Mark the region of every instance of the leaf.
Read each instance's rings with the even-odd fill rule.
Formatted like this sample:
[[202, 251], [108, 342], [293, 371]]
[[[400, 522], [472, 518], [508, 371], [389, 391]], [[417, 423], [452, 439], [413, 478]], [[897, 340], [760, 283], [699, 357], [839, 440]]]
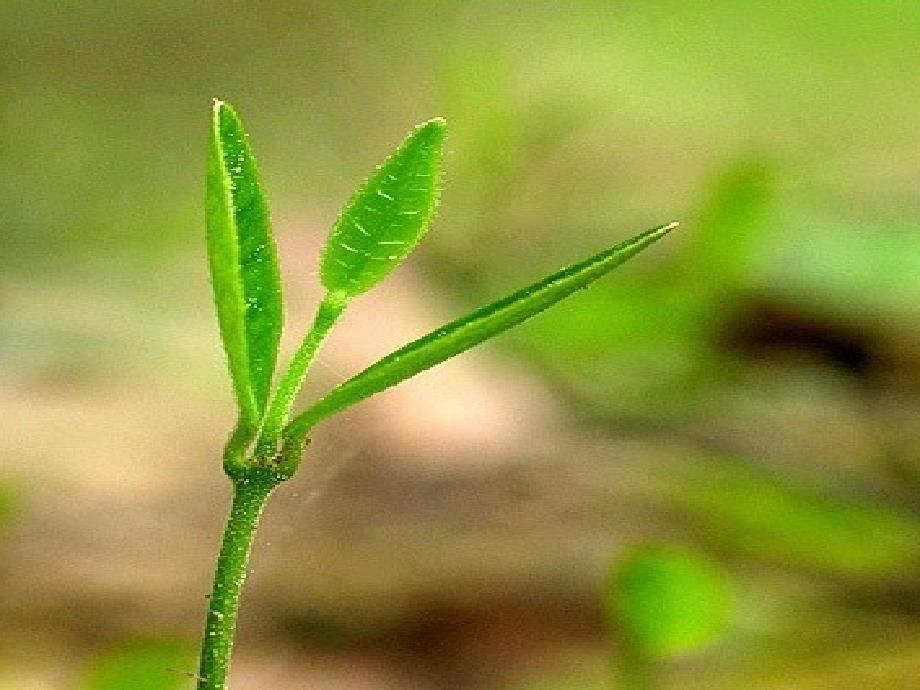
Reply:
[[212, 113], [212, 127], [207, 178], [206, 207], [207, 246], [220, 330], [243, 423], [250, 428], [257, 426], [266, 405], [276, 361], [282, 324], [281, 287], [276, 249], [271, 231], [268, 207], [259, 183], [257, 166], [241, 121], [229, 104], [215, 100]]
[[757, 262], [769, 237], [775, 212], [776, 185], [774, 168], [769, 161], [759, 157], [746, 156], [736, 160], [719, 172], [708, 193], [708, 198], [699, 215], [693, 241], [686, 249], [687, 253], [682, 265], [677, 265], [676, 270], [683, 272], [682, 279], [686, 284], [711, 295], [716, 301], [728, 292], [742, 290], [749, 284]]
[[323, 286], [343, 302], [369, 290], [403, 261], [427, 231], [437, 204], [440, 182], [441, 150], [446, 128], [445, 120], [438, 117], [420, 125], [365, 183], [355, 194], [341, 213], [322, 253], [320, 269]]
[[642, 547], [629, 556], [612, 570], [604, 592], [605, 606], [612, 626], [625, 638], [624, 642], [643, 659], [651, 660], [672, 657], [695, 651], [711, 643], [726, 627], [729, 613], [729, 596], [727, 579], [717, 565], [699, 554], [676, 547], [655, 545]]
[[805, 481], [787, 478], [782, 481], [768, 473], [747, 468], [739, 469], [736, 462], [722, 467], [714, 464], [683, 479], [670, 497], [679, 510], [721, 548], [783, 565], [859, 577], [885, 577], [898, 572], [909, 572], [920, 556], [920, 530], [911, 516], [891, 507], [849, 497], [834, 496]]
[[463, 352], [533, 316], [601, 277], [662, 237], [678, 224], [672, 223], [645, 232], [612, 248], [599, 253], [581, 262], [561, 270], [538, 282], [448, 324], [390, 354], [339, 386], [293, 421], [288, 428], [290, 436], [295, 437], [305, 433], [319, 421], [357, 402], [377, 393]]
[[137, 639], [120, 643], [102, 653], [93, 663], [86, 677], [79, 687], [83, 690], [178, 690], [189, 686], [190, 680], [185, 669], [194, 669], [194, 654], [183, 643], [167, 639]]

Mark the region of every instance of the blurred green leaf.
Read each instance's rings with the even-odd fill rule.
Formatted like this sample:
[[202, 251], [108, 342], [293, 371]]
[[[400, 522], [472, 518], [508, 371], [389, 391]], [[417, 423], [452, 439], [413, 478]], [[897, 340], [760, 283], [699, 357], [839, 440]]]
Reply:
[[237, 114], [229, 104], [215, 100], [213, 107], [206, 193], [207, 245], [219, 324], [243, 424], [248, 430], [256, 427], [264, 412], [274, 371], [283, 320], [279, 269], [276, 250], [271, 231], [268, 207], [259, 183], [257, 166], [243, 126]]
[[0, 482], [0, 529], [4, 528], [16, 515], [19, 504], [19, 492], [18, 487], [4, 480]]
[[905, 332], [920, 330], [920, 236], [917, 219], [908, 215], [880, 218], [849, 218], [831, 213], [818, 214], [812, 209], [789, 209], [783, 223], [798, 230], [794, 233], [780, 233], [773, 242], [772, 257], [764, 272], [764, 291], [774, 300], [793, 305], [796, 309], [882, 332], [901, 339]]
[[726, 627], [729, 614], [729, 595], [727, 578], [716, 564], [697, 554], [677, 547], [654, 545], [640, 548], [615, 565], [610, 574], [604, 593], [604, 602], [612, 627], [625, 637], [626, 643], [645, 660], [663, 659], [696, 651], [712, 642]]
[[289, 424], [289, 432], [295, 437], [305, 433], [320, 420], [444, 361], [518, 324], [593, 282], [658, 240], [677, 225], [672, 223], [648, 231], [572, 266], [563, 269], [536, 283], [477, 310], [436, 330], [390, 354], [339, 386]]
[[[502, 193], [512, 184], [511, 177], [520, 153], [521, 144], [527, 133], [525, 118], [514, 96], [513, 81], [513, 70], [507, 58], [493, 42], [487, 41], [485, 46], [457, 53], [447, 53], [438, 71], [439, 87], [443, 102], [455, 126], [452, 132], [452, 145], [464, 152], [452, 166], [452, 177], [459, 175], [464, 178], [464, 188], [468, 185], [480, 193], [476, 209], [482, 204], [490, 205], [481, 197], [493, 189], [498, 197], [506, 197]], [[487, 227], [470, 228], [470, 232], [483, 232]], [[481, 174], [488, 169], [489, 175]]]
[[[613, 290], [606, 284], [590, 291], [570, 308], [554, 310], [515, 337], [515, 344], [537, 361], [540, 371], [581, 404], [581, 412], [605, 418], [621, 419], [634, 415], [660, 421], [683, 418], [700, 397], [728, 369], [709, 339], [720, 313], [711, 307], [710, 300], [698, 292], [658, 283], [641, 283], [626, 276]], [[555, 333], [566, 333], [565, 339], [556, 338]]]
[[194, 655], [186, 645], [174, 640], [151, 639], [123, 642], [104, 652], [93, 662], [84, 680], [80, 685], [80, 690], [178, 690], [191, 687], [194, 683], [188, 669], [194, 669]]
[[429, 227], [436, 207], [439, 193], [441, 152], [447, 123], [439, 117], [420, 125], [359, 189], [345, 207], [337, 221], [322, 253], [320, 273], [324, 288], [344, 302], [370, 289], [401, 263], [417, 244]]
[[920, 554], [920, 527], [907, 517], [884, 507], [822, 494], [805, 486], [788, 485], [754, 471], [708, 468], [702, 477], [681, 484], [672, 499], [698, 521], [712, 538], [740, 551], [779, 562], [849, 574], [877, 575], [910, 567]]
[[717, 173], [697, 218], [694, 230], [687, 235], [690, 239], [682, 266], [683, 274], [681, 281], [691, 280], [696, 289], [723, 294], [728, 291], [742, 289], [751, 282], [752, 267], [766, 241], [766, 233], [774, 208], [774, 169], [768, 162], [758, 157], [743, 157], [732, 162]]

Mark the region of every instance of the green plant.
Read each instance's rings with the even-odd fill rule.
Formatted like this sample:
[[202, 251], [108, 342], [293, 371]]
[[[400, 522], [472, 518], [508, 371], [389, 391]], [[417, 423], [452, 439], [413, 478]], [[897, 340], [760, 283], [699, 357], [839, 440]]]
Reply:
[[295, 399], [319, 346], [351, 301], [377, 284], [407, 256], [428, 229], [436, 207], [440, 185], [440, 162], [446, 122], [438, 118], [420, 125], [354, 194], [337, 220], [320, 258], [320, 278], [326, 291], [312, 325], [272, 392], [282, 321], [281, 289], [277, 256], [256, 163], [240, 118], [229, 104], [216, 100], [213, 107], [206, 199], [207, 244], [219, 324], [239, 411], [238, 421], [224, 449], [224, 467], [233, 485], [232, 503], [218, 559], [202, 644], [198, 686], [200, 690], [225, 689], [239, 601], [253, 536], [266, 501], [274, 488], [294, 475], [314, 426], [329, 416], [444, 361], [521, 322], [598, 279], [669, 232], [675, 223], [654, 228], [462, 317], [397, 350], [351, 378], [290, 420]]

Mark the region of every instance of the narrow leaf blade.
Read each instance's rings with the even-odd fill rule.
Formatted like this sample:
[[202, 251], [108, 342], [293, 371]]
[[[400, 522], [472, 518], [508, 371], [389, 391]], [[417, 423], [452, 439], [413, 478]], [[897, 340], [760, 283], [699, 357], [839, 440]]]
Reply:
[[215, 100], [212, 113], [212, 126], [206, 189], [206, 219], [208, 254], [220, 330], [242, 419], [248, 428], [256, 426], [264, 411], [276, 362], [282, 324], [280, 275], [276, 249], [271, 230], [268, 208], [259, 180], [258, 168], [241, 121], [229, 104]]
[[343, 300], [348, 300], [370, 289], [406, 258], [428, 229], [436, 208], [440, 186], [440, 163], [446, 123], [442, 118], [436, 118], [420, 125], [359, 189], [341, 213], [322, 253], [320, 271], [323, 287]]
[[563, 269], [536, 283], [477, 310], [434, 331], [390, 354], [339, 386], [293, 421], [288, 427], [289, 435], [294, 436], [305, 433], [319, 421], [351, 405], [375, 394], [461, 353], [541, 312], [574, 292], [587, 286], [661, 238], [678, 224], [674, 223], [650, 230], [574, 265]]

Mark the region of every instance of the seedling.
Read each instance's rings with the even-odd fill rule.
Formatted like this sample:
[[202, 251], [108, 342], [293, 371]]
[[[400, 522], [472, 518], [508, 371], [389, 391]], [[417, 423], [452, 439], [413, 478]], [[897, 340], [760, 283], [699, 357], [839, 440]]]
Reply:
[[354, 194], [337, 220], [320, 258], [319, 273], [325, 292], [311, 327], [274, 387], [276, 363], [283, 322], [280, 274], [268, 209], [259, 180], [258, 168], [240, 119], [229, 103], [213, 102], [206, 196], [207, 245], [219, 325], [239, 412], [237, 423], [224, 449], [224, 468], [233, 486], [233, 498], [218, 558], [202, 644], [198, 681], [198, 690], [222, 690], [226, 687], [238, 607], [253, 537], [266, 501], [275, 488], [295, 473], [314, 426], [332, 415], [471, 348], [533, 316], [598, 279], [668, 233], [677, 223], [660, 226], [586, 259], [443, 326], [388, 355], [341, 384], [291, 420], [294, 402], [320, 345], [351, 302], [376, 285], [404, 260], [428, 230], [437, 205], [446, 122], [438, 117], [420, 125]]

